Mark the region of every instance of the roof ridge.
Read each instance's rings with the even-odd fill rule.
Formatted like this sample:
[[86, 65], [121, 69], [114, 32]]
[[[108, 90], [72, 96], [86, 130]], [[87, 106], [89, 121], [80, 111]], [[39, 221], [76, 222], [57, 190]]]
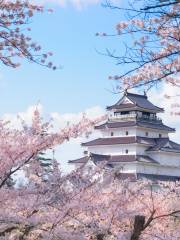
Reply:
[[110, 157], [112, 155], [106, 154], [99, 154], [90, 152], [90, 156], [103, 156]]
[[131, 95], [140, 97], [145, 98], [147, 99], [147, 95], [145, 95], [134, 93], [128, 92], [124, 95], [126, 96]]
[[174, 141], [169, 139], [170, 144], [171, 143], [174, 143], [178, 145], [180, 145], [180, 143], [174, 142]]

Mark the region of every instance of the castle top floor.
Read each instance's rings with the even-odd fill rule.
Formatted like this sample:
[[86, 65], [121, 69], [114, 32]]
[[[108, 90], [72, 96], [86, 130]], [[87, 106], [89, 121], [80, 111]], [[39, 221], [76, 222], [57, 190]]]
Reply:
[[108, 115], [110, 120], [120, 121], [129, 120], [139, 119], [156, 122], [161, 122], [161, 119], [158, 118], [156, 114], [159, 113], [164, 112], [164, 109], [156, 106], [149, 101], [146, 95], [142, 95], [131, 93], [130, 93], [126, 91], [121, 99], [115, 104], [107, 107]]

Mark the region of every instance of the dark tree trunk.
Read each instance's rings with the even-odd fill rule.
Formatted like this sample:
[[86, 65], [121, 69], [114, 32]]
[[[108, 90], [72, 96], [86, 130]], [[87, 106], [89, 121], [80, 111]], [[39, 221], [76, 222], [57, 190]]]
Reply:
[[96, 236], [97, 240], [103, 240], [105, 236], [105, 234], [99, 234]]
[[131, 240], [139, 240], [139, 238], [144, 227], [145, 221], [145, 216], [137, 215], [136, 217], [135, 215], [134, 225], [133, 234], [132, 232]]

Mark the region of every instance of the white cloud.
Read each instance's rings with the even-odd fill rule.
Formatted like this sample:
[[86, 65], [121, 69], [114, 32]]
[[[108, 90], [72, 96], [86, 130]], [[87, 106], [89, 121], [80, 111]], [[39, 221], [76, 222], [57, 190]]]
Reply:
[[100, 0], [32, 0], [32, 2], [39, 3], [43, 5], [47, 4], [47, 3], [49, 4], [58, 5], [62, 7], [66, 7], [71, 6], [75, 7], [77, 9], [81, 9], [86, 7], [90, 5], [94, 5], [99, 3], [102, 1]]
[[50, 115], [53, 120], [55, 127], [59, 127], [60, 126], [61, 128], [66, 126], [68, 124], [78, 123], [82, 118], [84, 113], [89, 119], [91, 119], [102, 116], [104, 114], [104, 110], [100, 107], [98, 106], [96, 106], [85, 110], [84, 112], [76, 113], [71, 113], [61, 114], [57, 112], [52, 112]]
[[87, 7], [89, 5], [93, 5], [98, 3], [102, 1], [100, 0], [65, 0], [67, 1], [63, 0], [61, 0], [65, 3], [63, 4], [71, 4], [79, 9], [85, 7]]
[[[68, 142], [63, 144], [55, 149], [56, 154], [55, 155], [59, 162], [60, 162], [62, 169], [66, 172], [72, 170], [72, 166], [68, 164], [68, 160], [71, 160], [76, 159], [83, 156], [83, 150], [81, 146], [81, 143], [86, 141], [88, 140], [84, 137], [78, 137], [80, 138], [72, 139]], [[84, 111], [76, 114], [72, 113], [62, 114], [62, 115], [57, 112], [51, 113], [51, 117], [53, 118], [53, 122], [55, 123], [55, 127], [65, 127], [67, 124], [68, 121], [71, 124], [76, 123], [81, 120], [82, 117], [84, 113], [85, 113], [88, 118], [91, 119], [99, 117], [103, 115], [104, 115], [105, 111], [100, 107], [99, 106], [95, 106]], [[93, 133], [90, 137], [90, 138], [94, 138], [98, 137], [98, 133]]]
[[[176, 129], [176, 133], [171, 134], [170, 136], [173, 140], [179, 142], [180, 144], [180, 115], [172, 115], [172, 113], [179, 112], [180, 114], [180, 107], [175, 108], [172, 106], [179, 104], [180, 104], [180, 89], [177, 87], [173, 86], [169, 84], [164, 84], [162, 88], [159, 90], [154, 90], [150, 92], [149, 97], [150, 101], [152, 98], [152, 102], [158, 106], [163, 107], [165, 111], [164, 113], [158, 115], [163, 119], [163, 121], [164, 123], [171, 127], [177, 128]], [[169, 99], [164, 96], [171, 96]]]
[[7, 113], [2, 116], [2, 119], [6, 121], [10, 121], [10, 126], [12, 126], [14, 128], [19, 128], [21, 126], [21, 122], [22, 120], [26, 122], [28, 124], [30, 124], [32, 120], [33, 112], [34, 114], [35, 108], [36, 110], [37, 108], [42, 115], [43, 110], [43, 106], [40, 104], [36, 104], [38, 105], [33, 105], [29, 107], [23, 112], [18, 112], [17, 114]]
[[[91, 5], [93, 5], [100, 4], [106, 2], [103, 0], [32, 0], [33, 2], [37, 2], [43, 5], [47, 3], [59, 5], [59, 6], [64, 7], [72, 6], [76, 8], [77, 9], [82, 9], [87, 7]], [[120, 3], [119, 2], [119, 0], [112, 0], [111, 3], [116, 4]]]
[[[55, 156], [58, 161], [61, 165], [63, 171], [68, 172], [66, 171], [72, 170], [72, 166], [71, 166], [67, 163], [69, 159], [70, 160], [75, 159], [82, 156], [83, 152], [83, 150], [81, 147], [81, 142], [86, 141], [88, 140], [84, 137], [80, 137], [75, 139], [70, 139], [70, 141], [63, 144], [59, 146], [55, 149]], [[82, 112], [75, 114], [76, 113], [71, 113], [61, 114], [57, 112], [54, 112], [47, 115], [48, 119], [52, 119], [52, 123], [54, 124], [56, 130], [62, 128], [64, 128], [67, 124], [67, 123], [71, 124], [79, 122], [82, 118], [83, 114], [87, 114], [85, 115], [90, 119], [92, 119], [104, 115], [104, 111], [101, 107], [97, 106], [94, 107], [90, 108], [89, 108]], [[11, 126], [14, 128], [19, 128], [21, 125], [21, 119], [25, 121], [26, 123], [30, 124], [32, 119], [33, 112], [37, 107], [43, 117], [45, 115], [43, 112], [43, 106], [40, 104], [36, 105], [34, 105], [27, 108], [24, 112], [20, 112], [16, 114], [6, 113], [2, 118], [7, 121], [11, 121]], [[52, 157], [52, 150], [47, 153]], [[96, 137], [98, 136], [93, 134], [92, 133], [91, 138]]]

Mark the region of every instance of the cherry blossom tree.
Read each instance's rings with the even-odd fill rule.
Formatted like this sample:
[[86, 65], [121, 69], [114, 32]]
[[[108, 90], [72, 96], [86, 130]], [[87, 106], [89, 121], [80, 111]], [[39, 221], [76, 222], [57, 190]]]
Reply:
[[[141, 181], [121, 180], [121, 176], [117, 173], [106, 169], [106, 163], [90, 168], [83, 166], [67, 175], [63, 175], [56, 160], [52, 161], [52, 170], [47, 174], [41, 163], [37, 159], [38, 154], [89, 131], [92, 126], [104, 118], [91, 121], [85, 117], [77, 124], [69, 126], [55, 133], [51, 131], [51, 124], [42, 122], [39, 112], [35, 110], [31, 127], [22, 121], [22, 129], [11, 129], [8, 122], [0, 121], [0, 201], [1, 205], [0, 214], [0, 239], [23, 240], [47, 239], [52, 240], [103, 240], [107, 239], [122, 240], [178, 240], [180, 236], [179, 224], [180, 204], [180, 183], [165, 183], [159, 182], [155, 185], [147, 181]], [[177, 75], [179, 70], [178, 63], [179, 33], [178, 2], [174, 0], [174, 4], [159, 7], [167, 12], [154, 12], [155, 7], [160, 8], [156, 5], [146, 6], [140, 11], [139, 16], [144, 16], [144, 19], [137, 20], [134, 17], [128, 21], [117, 25], [118, 35], [130, 32], [134, 34], [144, 32], [147, 37], [137, 40], [135, 49], [127, 48], [127, 54], [133, 54], [117, 58], [120, 64], [137, 64], [136, 67], [116, 78], [128, 87], [151, 84], [161, 81], [166, 81], [178, 85]], [[18, 2], [1, 1], [1, 26], [0, 59], [6, 66], [17, 67], [17, 57], [24, 57], [31, 61], [51, 67], [45, 60], [50, 53], [42, 56], [35, 53], [41, 50], [39, 46], [31, 42], [32, 40], [21, 32], [35, 12], [42, 12], [43, 8], [31, 4], [27, 2]], [[25, 185], [18, 187], [8, 182], [13, 180], [13, 175], [22, 170], [27, 181]], [[157, 52], [154, 46], [156, 40], [159, 43]], [[147, 76], [142, 74], [147, 70]], [[43, 180], [46, 174], [46, 181]], [[151, 24], [152, 28], [147, 28]], [[153, 52], [149, 51], [152, 47]]]
[[[48, 180], [48, 184], [43, 182], [37, 175], [33, 175], [33, 167], [29, 173], [29, 184], [25, 188], [13, 189], [10, 196], [10, 190], [4, 188], [1, 200], [0, 236], [5, 239], [35, 239], [84, 240], [96, 239], [99, 240], [111, 239], [118, 240], [136, 240], [140, 239], [149, 240], [149, 239], [156, 240], [163, 239], [170, 240], [178, 240], [180, 236], [179, 222], [177, 218], [180, 211], [180, 204], [179, 200], [180, 194], [180, 187], [179, 183], [159, 183], [155, 185], [147, 181], [143, 181], [133, 182], [129, 180], [124, 181], [119, 179], [120, 175], [110, 171], [107, 175], [104, 164], [88, 171], [84, 171], [82, 167], [64, 177], [55, 163], [53, 169], [53, 173]], [[103, 178], [104, 171], [106, 173]]]
[[[178, 216], [180, 213], [180, 186], [179, 182], [173, 183], [165, 183], [159, 182], [153, 185], [151, 182], [143, 181], [121, 180], [121, 175], [115, 171], [106, 168], [106, 162], [98, 165], [81, 166], [67, 175], [63, 175], [55, 159], [52, 163], [52, 169], [44, 182], [44, 169], [40, 161], [37, 161], [37, 154], [64, 142], [73, 137], [77, 137], [90, 130], [93, 125], [104, 119], [104, 117], [91, 121], [84, 116], [82, 120], [77, 124], [65, 128], [55, 133], [52, 132], [50, 123], [43, 123], [39, 112], [35, 110], [31, 127], [22, 121], [22, 128], [18, 130], [10, 128], [8, 122], [0, 121], [0, 144], [1, 148], [0, 155], [0, 200], [1, 204], [0, 215], [0, 238], [13, 240], [17, 239], [36, 240], [34, 239], [81, 240], [90, 240], [94, 239], [99, 240], [111, 239], [118, 240], [136, 240], [140, 239], [149, 240], [149, 239], [156, 240], [162, 239], [167, 240], [176, 240], [180, 237]], [[27, 180], [25, 185], [21, 186], [9, 185], [7, 183], [9, 178], [13, 178], [13, 174], [20, 170], [23, 171]]]
[[154, 0], [150, 1], [142, 0], [132, 0], [127, 8], [125, 9], [112, 5], [108, 0], [105, 6], [115, 10], [126, 11], [126, 20], [116, 24], [116, 34], [109, 35], [105, 33], [98, 34], [96, 35], [119, 37], [122, 42], [125, 34], [127, 44], [124, 44], [125, 53], [122, 55], [117, 54], [112, 51], [108, 50], [107, 54], [116, 60], [117, 64], [121, 66], [119, 75], [115, 76], [110, 76], [110, 79], [114, 79], [118, 81], [118, 88], [121, 89], [143, 86], [149, 88], [159, 83], [166, 82], [180, 87], [179, 71], [180, 73], [180, 4], [179, 0]]
[[59, 130], [59, 133], [54, 133], [49, 132], [51, 126], [49, 122], [43, 123], [40, 114], [38, 110], [35, 110], [32, 120], [32, 126], [28, 126], [23, 120], [22, 123], [22, 129], [12, 129], [10, 126], [10, 122], [4, 122], [2, 119], [0, 122], [0, 144], [1, 148], [0, 159], [0, 188], [4, 186], [9, 177], [10, 177], [22, 167], [30, 163], [31, 160], [36, 159], [38, 153], [46, 150], [63, 143], [65, 141], [67, 141], [71, 138], [75, 138], [81, 135], [98, 122], [102, 120], [104, 116], [95, 120], [90, 120], [83, 116], [81, 121], [78, 123]]
[[[44, 66], [51, 68], [56, 69], [52, 62], [48, 62], [48, 57], [53, 55], [51, 52], [41, 53], [41, 46], [34, 42], [28, 34], [31, 30], [28, 26], [32, 18], [35, 13], [41, 13], [44, 11], [44, 7], [33, 4], [28, 1], [24, 0], [1, 0], [0, 3], [0, 61], [7, 66], [15, 68], [20, 65], [18, 58], [26, 58], [28, 61], [37, 63]], [[47, 11], [51, 11], [50, 9]]]
[[[13, 222], [13, 217], [23, 215], [25, 201], [32, 207], [31, 203], [31, 198], [34, 199], [39, 196], [35, 190], [35, 186], [37, 183], [33, 185], [33, 179], [40, 179], [45, 182], [43, 178], [45, 170], [42, 165], [37, 159], [38, 153], [54, 147], [67, 141], [71, 138], [75, 138], [88, 131], [91, 127], [102, 119], [100, 118], [93, 121], [88, 119], [84, 116], [80, 122], [62, 129], [55, 133], [50, 132], [51, 123], [43, 123], [37, 109], [33, 115], [32, 126], [28, 126], [25, 122], [22, 121], [22, 129], [13, 129], [9, 126], [9, 122], [0, 121], [0, 144], [1, 148], [0, 159], [0, 188], [1, 214], [1, 223], [8, 223], [8, 230], [10, 222]], [[28, 180], [28, 185], [19, 189], [15, 185], [8, 186], [9, 179], [12, 179], [14, 174], [21, 170], [25, 172]], [[54, 161], [53, 169], [51, 173], [52, 177], [56, 176], [55, 174], [57, 166]], [[18, 205], [21, 210], [20, 215], [18, 215]], [[0, 236], [3, 236], [3, 232]]]

